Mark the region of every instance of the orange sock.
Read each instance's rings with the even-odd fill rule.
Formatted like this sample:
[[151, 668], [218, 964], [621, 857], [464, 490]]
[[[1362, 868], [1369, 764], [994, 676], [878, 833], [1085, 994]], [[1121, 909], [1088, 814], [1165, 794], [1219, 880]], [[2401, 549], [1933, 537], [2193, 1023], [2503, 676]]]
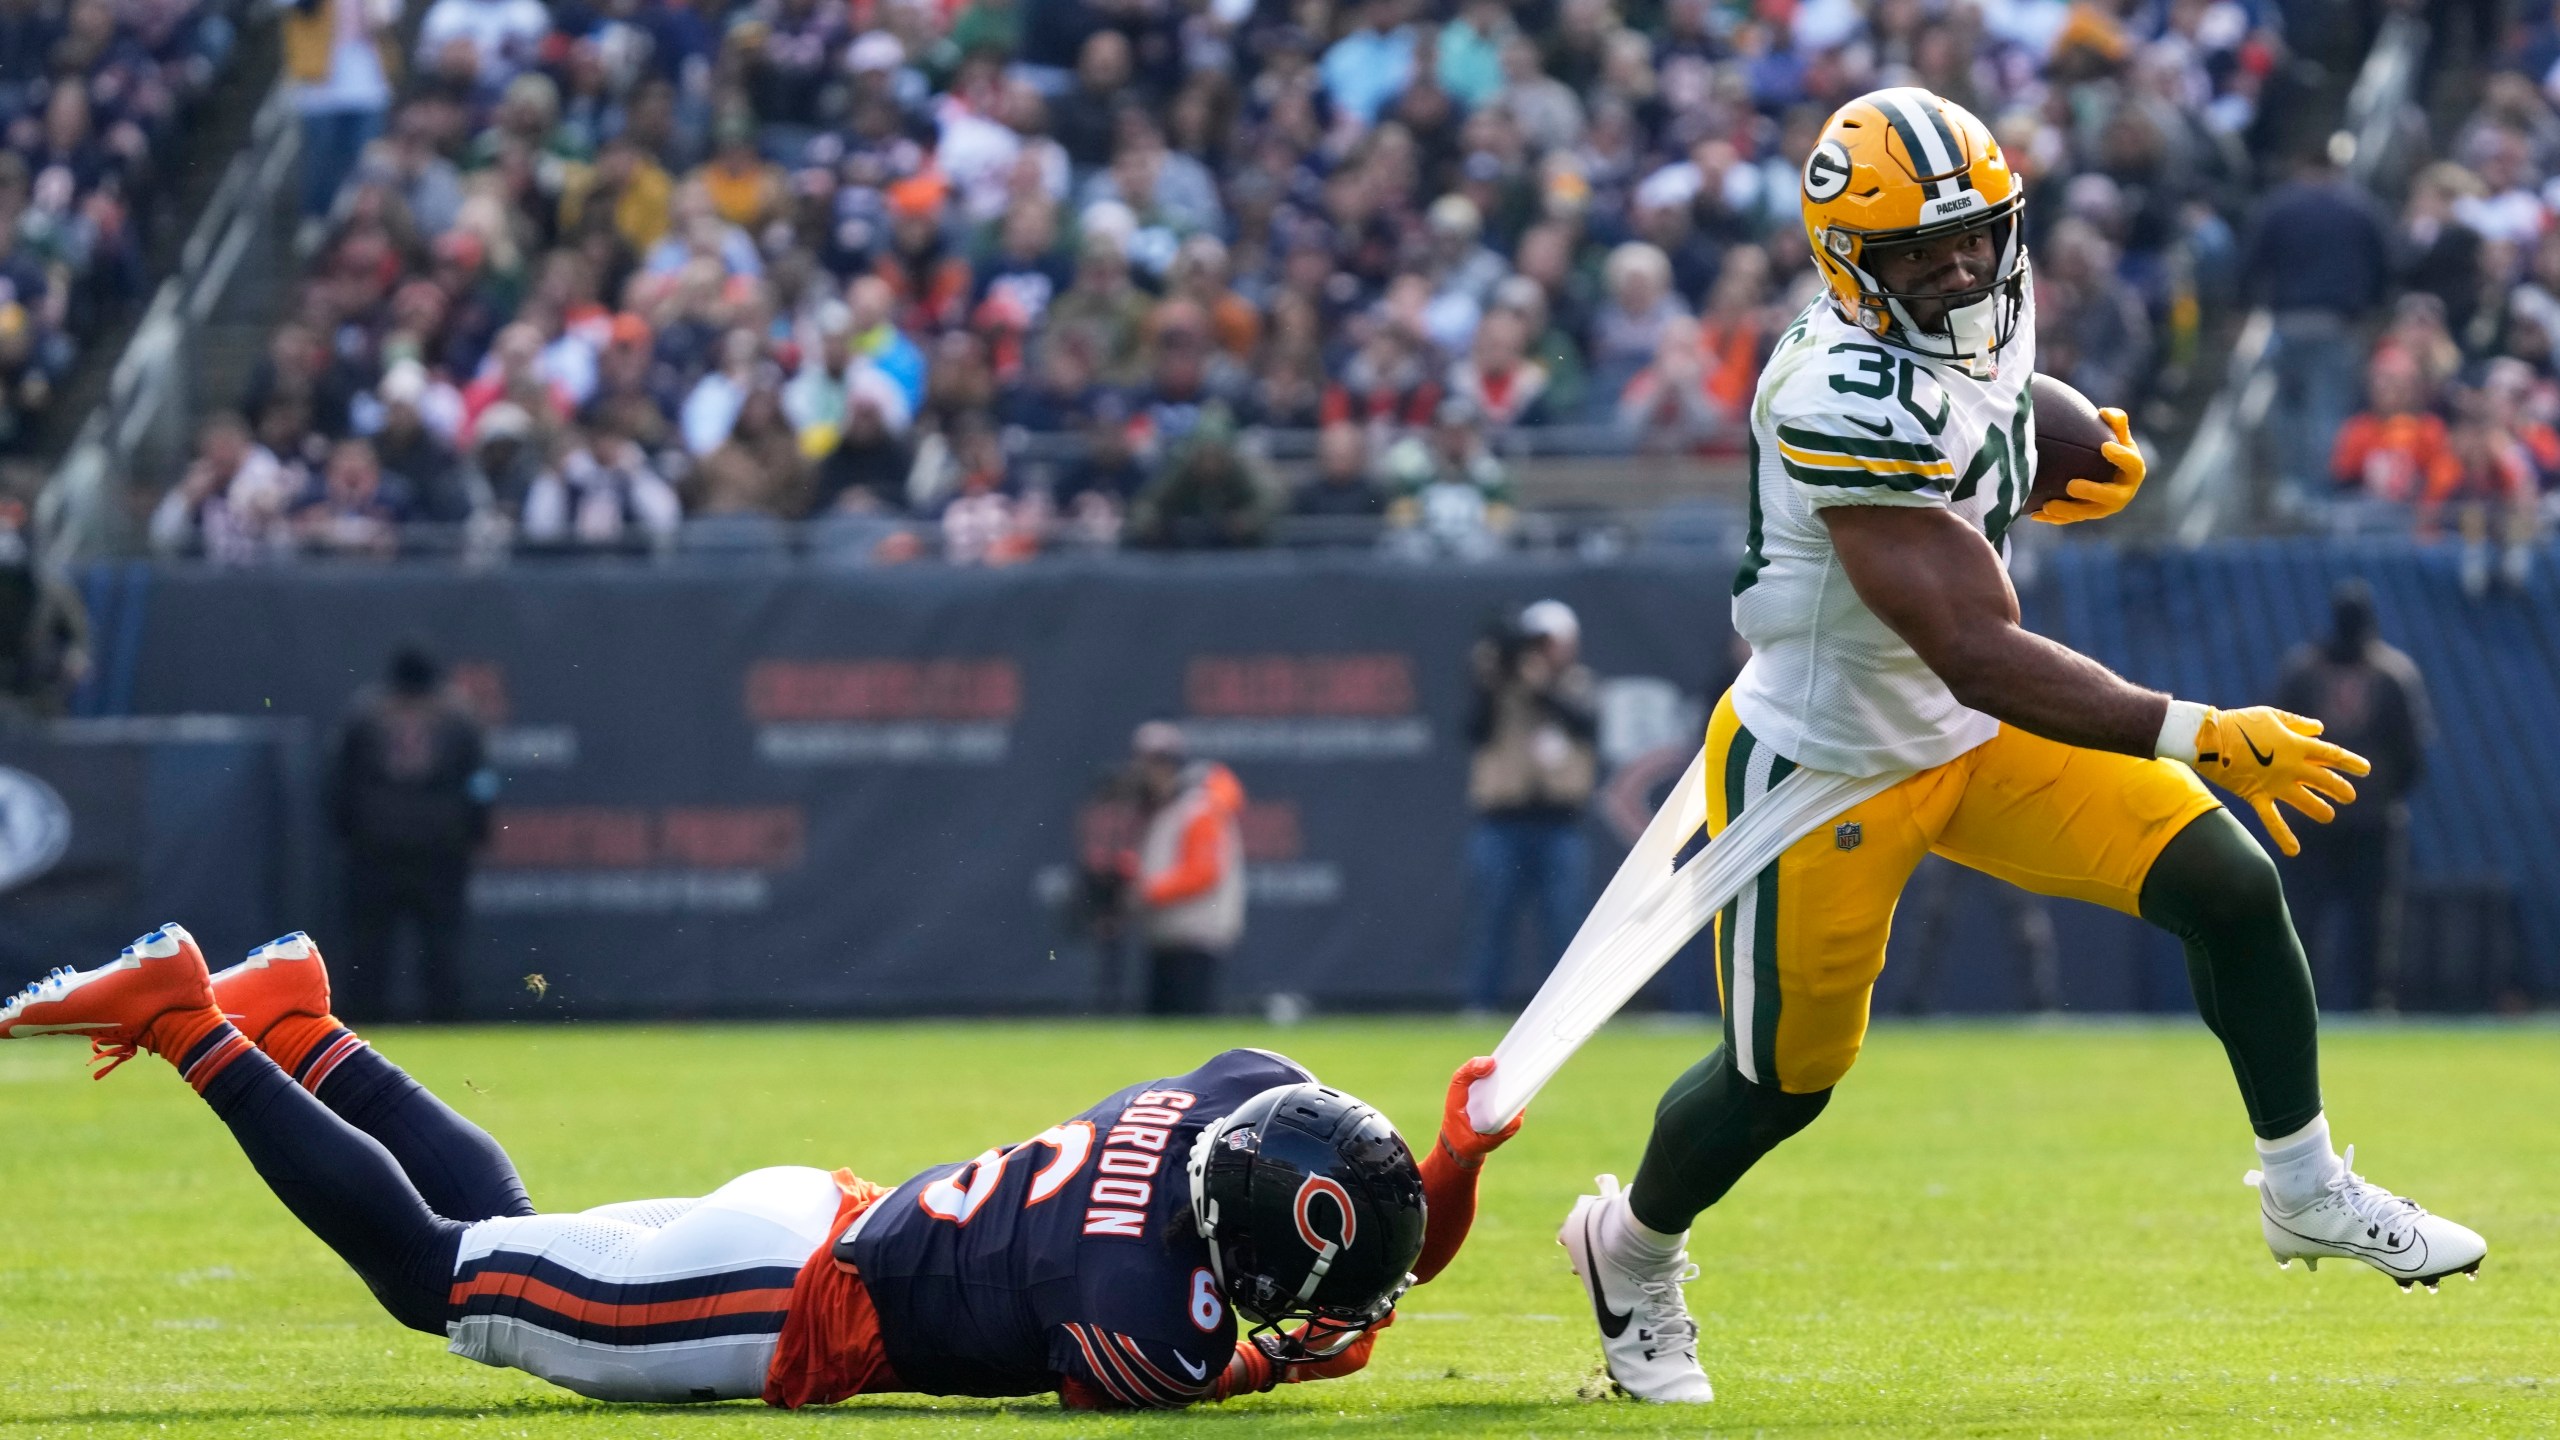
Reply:
[[298, 1074], [314, 1048], [334, 1039], [347, 1029], [333, 1016], [316, 1017], [294, 1013], [275, 1021], [262, 1035], [255, 1037], [257, 1044], [289, 1074]]
[[290, 1015], [273, 1023], [259, 1040], [259, 1047], [305, 1090], [317, 1096], [323, 1084], [348, 1057], [366, 1048], [364, 1041], [333, 1016]]
[[170, 1061], [199, 1093], [230, 1063], [254, 1048], [216, 1007], [207, 1006], [200, 1009], [172, 1011], [155, 1018], [140, 1037], [142, 1047]]

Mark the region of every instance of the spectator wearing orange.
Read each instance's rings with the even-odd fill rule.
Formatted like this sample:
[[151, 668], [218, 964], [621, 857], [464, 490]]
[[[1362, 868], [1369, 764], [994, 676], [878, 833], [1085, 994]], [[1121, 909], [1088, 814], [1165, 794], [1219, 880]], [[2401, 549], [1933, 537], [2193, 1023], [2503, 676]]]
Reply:
[[655, 389], [654, 337], [646, 319], [626, 312], [612, 317], [606, 343], [596, 363], [597, 389], [580, 412], [580, 422], [590, 428], [630, 437], [652, 453], [663, 449], [676, 438], [670, 402]]
[[2406, 351], [2388, 345], [2375, 353], [2368, 370], [2369, 409], [2353, 416], [2341, 430], [2332, 454], [2331, 473], [2341, 492], [2396, 504], [2416, 504], [2430, 494], [2447, 492], [2460, 481], [2460, 464], [2453, 453], [2444, 419], [2424, 408], [2425, 388], [2419, 364]]
[[1168, 277], [1170, 294], [1196, 304], [1207, 317], [1211, 335], [1218, 347], [1239, 363], [1250, 363], [1260, 345], [1262, 330], [1261, 314], [1229, 285], [1229, 253], [1224, 241], [1205, 233], [1191, 236], [1181, 243]]
[[885, 192], [890, 221], [888, 246], [874, 259], [873, 272], [888, 282], [896, 298], [896, 317], [900, 327], [912, 334], [929, 334], [965, 324], [972, 287], [972, 271], [968, 259], [949, 244], [944, 228], [949, 186], [944, 177], [928, 172], [893, 183]]
[[1651, 438], [1675, 439], [1702, 449], [1731, 449], [1746, 425], [1746, 414], [1771, 337], [1760, 303], [1766, 276], [1765, 254], [1755, 248], [1737, 248], [1729, 257], [1702, 319], [1677, 318], [1666, 326], [1654, 362], [1632, 380], [1620, 397], [1619, 421]]
[[1242, 937], [1246, 918], [1245, 861], [1240, 821], [1246, 794], [1232, 771], [1213, 761], [1191, 759], [1181, 730], [1167, 721], [1142, 724], [1133, 738], [1133, 770], [1147, 815], [1138, 849], [1128, 862], [1149, 963], [1147, 1012], [1156, 1015], [1201, 1015], [1217, 1009], [1218, 975], [1224, 960]]
[[2536, 467], [2526, 433], [2530, 425], [2521, 408], [2532, 378], [2520, 361], [2494, 361], [2482, 388], [2461, 393], [2449, 445], [2457, 463], [2447, 484], [2431, 485], [2420, 502], [2418, 525], [2422, 539], [2438, 534], [2444, 509], [2452, 508], [2462, 543], [2461, 582], [2466, 595], [2479, 600], [2491, 589], [2493, 534], [2499, 551], [2495, 582], [2520, 592], [2528, 581], [2539, 518]]

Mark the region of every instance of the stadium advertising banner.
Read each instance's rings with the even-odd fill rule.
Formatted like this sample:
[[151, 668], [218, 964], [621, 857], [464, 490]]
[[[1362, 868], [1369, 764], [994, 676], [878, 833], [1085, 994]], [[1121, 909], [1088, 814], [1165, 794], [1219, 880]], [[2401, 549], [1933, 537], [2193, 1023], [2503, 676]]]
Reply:
[[[1250, 920], [1224, 989], [1231, 1005], [1291, 995], [1326, 1009], [1456, 1005], [1464, 984], [1468, 651], [1490, 625], [1547, 596], [1581, 612], [1585, 658], [1601, 676], [1600, 790], [1589, 812], [1596, 886], [1697, 746], [1706, 706], [1733, 667], [1725, 567], [1677, 557], [1418, 567], [1355, 556], [1226, 555], [1048, 563], [1012, 569], [736, 569], [703, 562], [538, 568], [120, 569], [90, 587], [110, 647], [89, 698], [100, 709], [303, 719], [302, 763], [403, 636], [422, 636], [452, 663], [454, 684], [485, 722], [503, 787], [496, 834], [472, 883], [471, 1004], [475, 1013], [658, 1016], [1080, 1011], [1124, 1007], [1138, 989], [1134, 961], [1094, 932], [1095, 871], [1132, 844], [1139, 820], [1111, 783], [1139, 721], [1170, 717], [1242, 779]], [[2200, 695], [2258, 694], [2293, 643], [2318, 632], [2326, 587], [2342, 573], [2369, 573], [2383, 599], [2385, 628], [2433, 666], [2447, 745], [2481, 745], [2516, 705], [2467, 683], [2483, 619], [2461, 605], [2448, 567], [2347, 557], [2300, 565], [2273, 551], [2133, 559], [2083, 546], [2054, 556], [2038, 622], [2145, 682]], [[2521, 882], [2560, 871], [2531, 790], [2473, 794], [2450, 768], [2417, 797], [2410, 953], [2461, 930], [2428, 917], [2457, 901], [2504, 925], [2496, 954], [2546, 955], [2558, 887]], [[327, 902], [277, 907], [273, 883], [212, 884], [209, 857], [312, 839], [319, 807], [287, 804], [277, 825], [240, 824], [208, 771], [176, 791], [163, 764], [155, 801], [136, 834], [163, 867], [195, 854], [186, 907], [128, 874], [96, 919], [128, 934], [175, 917], [224, 951], [298, 924], [323, 937], [341, 921]], [[2032, 904], [1969, 872], [1930, 861], [1902, 910], [1877, 1005], [1959, 1010], [2016, 1009], [2033, 988], [2017, 937], [2041, 925]], [[2177, 950], [2135, 922], [2085, 905], [2052, 904], [2061, 998], [2076, 1009], [2184, 1010], [2190, 1002]], [[2178, 597], [2246, 585], [2286, 601], [2284, 620], [2225, 650], [2187, 647]], [[1712, 983], [1693, 953], [1657, 982], [1656, 1001], [1707, 1009]], [[2503, 806], [2516, 813], [2494, 828], [2454, 823]], [[0, 922], [34, 909], [0, 895]], [[47, 779], [80, 811], [79, 784]], [[1524, 953], [1510, 991], [1533, 987]]]
[[1461, 983], [1469, 649], [1490, 623], [1551, 595], [1582, 612], [1588, 660], [1604, 678], [1603, 769], [1618, 779], [1591, 822], [1602, 875], [1697, 741], [1709, 688], [1723, 684], [1731, 646], [1718, 567], [1516, 565], [1460, 570], [1234, 557], [1077, 570], [725, 573], [706, 567], [460, 573], [419, 570], [161, 571], [150, 580], [129, 681], [134, 710], [304, 715], [324, 733], [405, 635], [424, 636], [453, 666], [455, 684], [486, 723], [504, 787], [492, 840], [472, 885], [475, 1010], [667, 1015], [1071, 1010], [1126, 1001], [1136, 980], [1085, 922], [1083, 873], [1131, 842], [1137, 820], [1107, 785], [1142, 720], [1180, 719], [1197, 754], [1229, 763], [1247, 788], [1248, 935], [1227, 976], [1231, 1003], [1288, 993], [1328, 1007], [1454, 1002]]

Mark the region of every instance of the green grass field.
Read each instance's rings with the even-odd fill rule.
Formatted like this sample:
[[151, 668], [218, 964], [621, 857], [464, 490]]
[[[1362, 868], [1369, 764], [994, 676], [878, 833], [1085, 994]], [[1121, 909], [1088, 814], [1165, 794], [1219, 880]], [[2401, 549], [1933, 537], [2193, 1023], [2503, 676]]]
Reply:
[[[1710, 1411], [1673, 1413], [1595, 1397], [1596, 1340], [1552, 1231], [1571, 1198], [1601, 1169], [1631, 1173], [1656, 1094], [1710, 1039], [1700, 1027], [1625, 1025], [1602, 1036], [1540, 1100], [1523, 1135], [1494, 1161], [1471, 1246], [1440, 1281], [1415, 1293], [1364, 1375], [1179, 1415], [1066, 1416], [1049, 1400], [940, 1402], [893, 1396], [795, 1416], [744, 1404], [681, 1412], [604, 1406], [458, 1359], [386, 1319], [351, 1275], [268, 1196], [199, 1101], [150, 1060], [92, 1085], [72, 1043], [0, 1046], [0, 1436], [704, 1436], [751, 1432], [937, 1437], [974, 1434], [1780, 1435], [2560, 1434], [2560, 1072], [2549, 1027], [2340, 1029], [2326, 1043], [2332, 1119], [2369, 1174], [2483, 1230], [2493, 1245], [2481, 1282], [2408, 1295], [2360, 1266], [2278, 1272], [2256, 1234], [2245, 1127], [2218, 1049], [2195, 1025], [2170, 1026], [1882, 1027], [1826, 1117], [1758, 1169], [1696, 1232], [1701, 1350], [1721, 1398]], [[1426, 1134], [1450, 1066], [1495, 1039], [1492, 1029], [1402, 1021], [1256, 1026], [945, 1025], [659, 1029], [581, 1027], [381, 1033], [381, 1047], [507, 1143], [544, 1209], [705, 1190], [768, 1163], [849, 1164], [882, 1180], [1032, 1133], [1124, 1082], [1182, 1069], [1230, 1042], [1278, 1047]]]

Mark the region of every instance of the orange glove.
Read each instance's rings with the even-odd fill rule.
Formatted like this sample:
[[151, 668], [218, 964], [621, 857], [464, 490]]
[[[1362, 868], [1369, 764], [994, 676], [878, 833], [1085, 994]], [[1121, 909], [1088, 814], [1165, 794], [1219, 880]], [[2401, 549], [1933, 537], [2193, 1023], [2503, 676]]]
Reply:
[[1453, 1075], [1446, 1095], [1439, 1143], [1462, 1168], [1471, 1169], [1481, 1165], [1483, 1158], [1518, 1132], [1526, 1115], [1518, 1116], [1499, 1133], [1488, 1135], [1476, 1133], [1466, 1111], [1472, 1084], [1495, 1071], [1497, 1063], [1491, 1056], [1477, 1056], [1463, 1063]]
[[2112, 516], [2131, 502], [2147, 475], [2147, 466], [2130, 436], [2128, 415], [2121, 409], [2110, 407], [2098, 410], [2099, 417], [2116, 434], [2116, 440], [2101, 445], [2099, 453], [2115, 467], [2117, 477], [2110, 482], [2076, 478], [2065, 488], [2068, 498], [2048, 500], [2029, 517], [2049, 524], [2066, 524]]
[[2250, 805], [2286, 856], [2299, 855], [2301, 846], [2275, 805], [2278, 800], [2322, 824], [2334, 819], [2335, 807], [2354, 801], [2357, 791], [2342, 774], [2360, 776], [2370, 773], [2370, 762], [2338, 745], [2317, 739], [2324, 727], [2319, 720], [2261, 706], [2229, 711], [2206, 709], [2195, 738], [2195, 768]]

